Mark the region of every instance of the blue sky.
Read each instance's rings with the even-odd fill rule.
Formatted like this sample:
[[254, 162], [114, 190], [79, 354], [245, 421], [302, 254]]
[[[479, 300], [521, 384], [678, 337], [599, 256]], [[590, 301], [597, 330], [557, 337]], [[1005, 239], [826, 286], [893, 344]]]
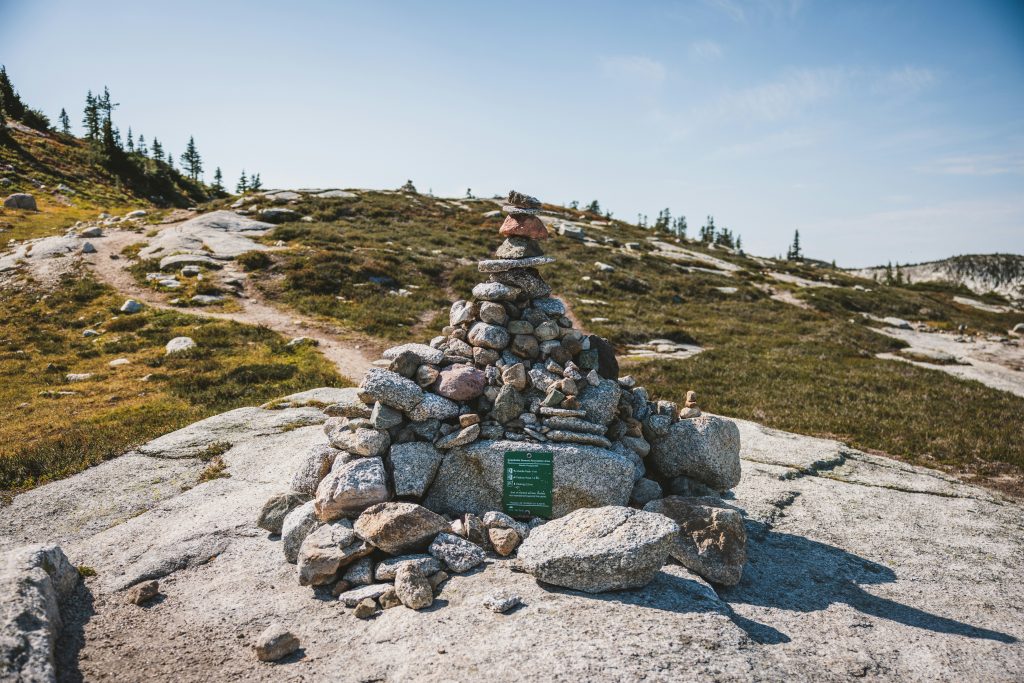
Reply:
[[618, 217], [634, 220], [638, 212], [686, 214], [692, 235], [708, 214], [741, 235], [748, 252], [779, 255], [799, 228], [806, 254], [848, 266], [928, 260], [958, 253], [1024, 252], [1024, 3], [975, 1], [699, 0], [684, 2], [191, 2], [0, 2], [0, 57], [25, 99], [53, 117], [65, 106], [77, 124], [86, 89], [109, 85], [116, 101], [115, 124], [159, 139], [178, 155], [193, 134], [211, 175], [216, 164], [234, 181], [241, 169], [258, 170], [267, 186], [396, 187], [410, 177], [420, 189], [446, 195], [503, 193], [514, 186], [556, 203], [597, 199]]

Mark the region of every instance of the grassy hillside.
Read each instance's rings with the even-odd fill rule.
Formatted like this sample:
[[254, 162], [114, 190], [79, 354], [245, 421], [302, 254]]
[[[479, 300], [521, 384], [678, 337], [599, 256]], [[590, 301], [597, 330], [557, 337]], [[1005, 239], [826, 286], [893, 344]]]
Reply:
[[122, 214], [134, 208], [187, 206], [208, 198], [203, 188], [161, 164], [137, 154], [128, 155], [115, 173], [87, 141], [53, 132], [42, 132], [12, 123], [0, 143], [0, 180], [0, 197], [21, 191], [32, 194], [37, 202], [39, 212], [11, 211], [0, 208], [0, 240], [25, 239], [59, 233], [79, 220], [95, 219], [98, 213]]
[[[312, 347], [287, 348], [287, 340], [266, 329], [147, 308], [133, 316], [118, 313], [124, 299], [83, 272], [68, 277], [57, 290], [44, 294], [30, 285], [16, 290], [0, 288], [0, 303], [6, 313], [0, 321], [0, 412], [8, 417], [0, 425], [0, 494], [68, 475], [126, 451], [153, 438], [201, 419], [239, 406], [254, 405], [296, 391], [319, 386], [344, 386], [342, 378]], [[175, 336], [191, 336], [199, 347], [181, 355], [165, 356], [164, 345]], [[92, 375], [74, 382], [68, 375]], [[85, 330], [96, 330], [101, 336], [85, 336]], [[127, 359], [127, 364], [110, 366], [116, 359]]]
[[[1024, 420], [1024, 399], [935, 371], [873, 358], [876, 353], [899, 349], [903, 344], [868, 328], [879, 325], [860, 313], [921, 319], [937, 329], [955, 329], [959, 324], [983, 333], [1003, 333], [1022, 318], [1019, 314], [992, 314], [953, 301], [961, 291], [943, 284], [888, 288], [825, 266], [759, 260], [689, 242], [683, 247], [738, 266], [734, 274], [684, 270], [708, 265], [700, 260], [667, 260], [647, 238], [674, 239], [619, 222], [597, 227], [587, 223], [600, 217], [548, 205], [548, 211], [581, 223], [601, 244], [595, 247], [564, 237], [553, 237], [544, 248], [560, 261], [542, 273], [557, 292], [566, 298], [585, 327], [620, 346], [660, 338], [697, 342], [709, 350], [689, 360], [638, 363], [627, 368], [659, 396], [681, 401], [687, 389], [697, 390], [706, 409], [793, 431], [842, 439], [856, 447], [946, 469], [990, 483], [1010, 471], [1018, 483], [1024, 468], [1024, 446], [1019, 437]], [[474, 262], [489, 255], [501, 240], [496, 233], [502, 217], [483, 218], [497, 204], [478, 200], [444, 201], [421, 195], [367, 191], [354, 200], [304, 200], [294, 207], [316, 221], [282, 224], [264, 239], [290, 246], [253, 275], [266, 295], [303, 311], [339, 321], [351, 329], [395, 342], [430, 339], [446, 324], [448, 304], [482, 279]], [[801, 287], [771, 278], [769, 270], [835, 286]], [[765, 286], [789, 293], [809, 306], [806, 310], [770, 298]], [[599, 272], [595, 260], [614, 266], [614, 272]], [[1003, 490], [1022, 490], [1001, 480]]]

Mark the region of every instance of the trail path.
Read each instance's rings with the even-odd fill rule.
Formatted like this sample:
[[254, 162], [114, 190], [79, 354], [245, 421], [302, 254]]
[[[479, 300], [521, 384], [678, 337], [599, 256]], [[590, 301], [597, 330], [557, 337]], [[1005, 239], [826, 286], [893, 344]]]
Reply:
[[[317, 341], [319, 351], [336, 366], [339, 372], [353, 381], [358, 381], [364, 372], [372, 366], [371, 347], [377, 345], [372, 342], [359, 343], [347, 338], [341, 330], [323, 322], [307, 318], [295, 312], [283, 310], [263, 299], [253, 286], [245, 285], [244, 296], [235, 299], [241, 310], [227, 312], [213, 311], [200, 307], [183, 308], [170, 306], [165, 295], [140, 285], [127, 269], [132, 263], [125, 258], [112, 259], [111, 255], [119, 255], [126, 246], [149, 241], [143, 234], [107, 228], [104, 237], [91, 240], [97, 253], [83, 255], [82, 259], [101, 279], [124, 295], [154, 308], [173, 310], [185, 310], [194, 315], [267, 327], [287, 337], [306, 337]], [[230, 275], [234, 273], [228, 263], [224, 273]]]

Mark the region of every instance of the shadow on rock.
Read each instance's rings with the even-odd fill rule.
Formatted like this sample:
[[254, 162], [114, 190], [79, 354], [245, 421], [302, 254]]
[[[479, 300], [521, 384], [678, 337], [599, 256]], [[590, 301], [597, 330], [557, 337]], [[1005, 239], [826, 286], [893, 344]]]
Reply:
[[[895, 572], [889, 568], [836, 547], [791, 534], [773, 532], [764, 524], [747, 520], [748, 538], [748, 561], [741, 581], [736, 587], [719, 589], [719, 596], [728, 603], [745, 604], [797, 612], [813, 612], [827, 609], [831, 604], [845, 604], [865, 614], [930, 631], [1009, 643], [1018, 642], [1014, 636], [944, 617], [892, 600], [875, 596], [863, 589], [860, 585], [892, 583], [898, 580]], [[757, 642], [769, 644], [781, 641], [763, 640], [764, 634], [741, 623], [751, 621], [735, 614], [730, 618]]]
[[84, 677], [79, 666], [79, 654], [85, 645], [85, 626], [95, 614], [93, 595], [83, 580], [79, 580], [74, 592], [61, 607], [63, 626], [55, 644], [55, 664], [58, 681], [70, 683], [83, 681]]

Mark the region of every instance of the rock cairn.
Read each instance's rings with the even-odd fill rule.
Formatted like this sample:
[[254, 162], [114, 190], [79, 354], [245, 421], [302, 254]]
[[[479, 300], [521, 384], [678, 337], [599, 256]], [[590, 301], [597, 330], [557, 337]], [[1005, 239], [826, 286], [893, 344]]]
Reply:
[[[540, 246], [548, 236], [537, 199], [514, 191], [507, 197], [500, 233], [505, 239], [492, 258], [478, 262], [487, 279], [472, 288], [472, 298], [452, 303], [447, 327], [428, 344], [411, 343], [391, 348], [346, 399], [326, 408], [328, 442], [307, 453], [288, 490], [266, 502], [259, 525], [281, 537], [286, 560], [297, 563], [300, 584], [331, 587], [334, 594], [363, 618], [396, 604], [419, 610], [432, 604], [433, 592], [453, 573], [466, 572], [484, 561], [486, 552], [498, 557], [520, 556], [518, 567], [546, 582], [584, 590], [615, 590], [645, 584], [670, 554], [700, 574], [702, 548], [692, 548], [677, 538], [681, 525], [691, 534], [716, 524], [715, 579], [738, 580], [739, 568], [719, 566], [745, 554], [722, 547], [746, 542], [735, 534], [726, 540], [711, 497], [691, 505], [649, 504], [686, 496], [715, 496], [739, 483], [739, 431], [733, 422], [701, 413], [691, 391], [682, 413], [672, 401], [655, 401], [629, 376], [620, 377], [613, 346], [604, 339], [575, 330], [562, 301], [552, 296], [538, 269], [555, 261]], [[552, 517], [558, 519], [531, 543], [531, 531], [547, 520], [515, 519], [502, 511], [504, 453], [525, 450], [551, 452], [553, 465]]]

